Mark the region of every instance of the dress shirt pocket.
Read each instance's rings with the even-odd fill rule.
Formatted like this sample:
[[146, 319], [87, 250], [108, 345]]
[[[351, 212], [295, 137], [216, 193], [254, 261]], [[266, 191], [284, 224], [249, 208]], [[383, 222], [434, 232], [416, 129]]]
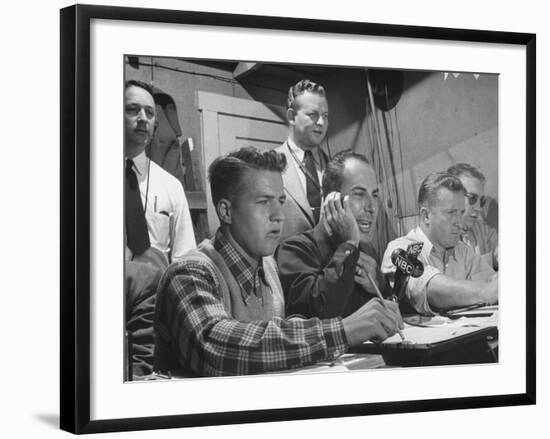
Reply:
[[165, 252], [169, 249], [170, 237], [170, 228], [171, 218], [173, 214], [172, 212], [155, 212], [147, 211], [147, 219], [151, 240], [151, 244]]

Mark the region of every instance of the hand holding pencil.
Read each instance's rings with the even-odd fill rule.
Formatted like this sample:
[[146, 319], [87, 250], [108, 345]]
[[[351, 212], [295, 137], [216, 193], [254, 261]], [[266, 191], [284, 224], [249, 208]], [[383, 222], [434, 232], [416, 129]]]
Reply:
[[[381, 292], [376, 283], [369, 272], [366, 273], [366, 274], [369, 280], [374, 287], [375, 290], [378, 297], [381, 301], [382, 305], [387, 308], [386, 303]], [[403, 341], [407, 341], [406, 340], [400, 328], [398, 328], [397, 331]]]
[[357, 346], [367, 341], [382, 341], [400, 331], [403, 326], [403, 321], [397, 303], [383, 300], [371, 300], [364, 305], [352, 314], [343, 319], [343, 323], [344, 329], [348, 343], [352, 346]]

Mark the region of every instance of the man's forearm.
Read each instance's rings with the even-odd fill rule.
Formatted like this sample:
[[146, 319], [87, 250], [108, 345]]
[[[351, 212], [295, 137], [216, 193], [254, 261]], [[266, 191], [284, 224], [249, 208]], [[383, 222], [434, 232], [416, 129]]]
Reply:
[[[190, 368], [200, 375], [211, 376], [258, 374], [271, 371], [296, 368], [320, 361], [331, 360], [344, 353], [348, 346], [341, 319], [329, 319], [325, 320], [313, 319], [295, 319], [289, 320], [274, 318], [267, 322], [258, 322], [244, 323], [229, 319], [223, 320], [214, 325], [206, 337], [193, 333], [188, 334], [193, 346], [191, 353], [182, 349], [183, 358]], [[193, 358], [197, 361], [186, 361]], [[186, 342], [188, 350], [190, 344]]]
[[429, 282], [426, 288], [426, 292], [428, 300], [430, 306], [437, 309], [445, 309], [466, 306], [478, 303], [486, 302], [486, 298], [482, 294], [484, 287], [486, 284], [482, 282], [467, 280], [456, 280], [448, 276], [440, 274], [433, 277]]

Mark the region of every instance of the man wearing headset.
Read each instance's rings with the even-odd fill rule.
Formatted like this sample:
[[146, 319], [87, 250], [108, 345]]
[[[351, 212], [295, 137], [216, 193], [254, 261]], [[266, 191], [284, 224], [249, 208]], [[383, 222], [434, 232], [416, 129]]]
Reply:
[[182, 185], [179, 181], [146, 156], [145, 149], [150, 143], [156, 128], [156, 109], [151, 86], [140, 81], [130, 80], [125, 83], [125, 108], [124, 112], [125, 130], [125, 205], [127, 259], [134, 259], [137, 255], [152, 254], [154, 259], [165, 259], [165, 264], [180, 260], [185, 253], [196, 245], [189, 209]]
[[283, 228], [282, 239], [312, 228], [319, 222], [321, 203], [321, 186], [322, 174], [328, 162], [328, 156], [321, 150], [320, 145], [327, 135], [328, 125], [328, 104], [325, 89], [320, 85], [305, 78], [289, 88], [287, 104], [287, 117], [289, 125], [289, 137], [276, 151], [285, 155], [288, 165], [287, 169], [283, 175], [283, 179], [287, 200], [284, 207], [285, 222]]

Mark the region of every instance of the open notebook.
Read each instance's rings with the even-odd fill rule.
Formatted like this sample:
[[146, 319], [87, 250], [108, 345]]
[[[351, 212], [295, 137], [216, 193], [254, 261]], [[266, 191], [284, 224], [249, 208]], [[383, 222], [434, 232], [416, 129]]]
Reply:
[[411, 345], [431, 345], [451, 340], [480, 330], [486, 328], [493, 328], [498, 327], [498, 312], [494, 312], [490, 317], [464, 317], [453, 320], [447, 317], [441, 316], [437, 316], [429, 318], [414, 316], [409, 319], [409, 324], [405, 318], [405, 327], [402, 331], [405, 341], [397, 334], [387, 339], [381, 343], [366, 342], [365, 344], [400, 345], [405, 348]]

